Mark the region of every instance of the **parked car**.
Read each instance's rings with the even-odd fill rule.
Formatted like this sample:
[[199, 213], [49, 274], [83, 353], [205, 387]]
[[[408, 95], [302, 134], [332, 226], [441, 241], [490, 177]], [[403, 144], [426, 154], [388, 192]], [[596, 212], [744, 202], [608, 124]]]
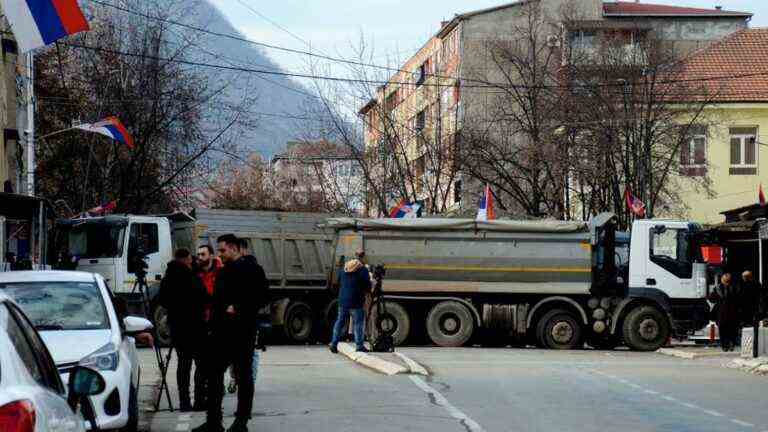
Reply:
[[[0, 431], [25, 432], [84, 432], [84, 420], [93, 421], [92, 415], [86, 420], [76, 411], [82, 397], [98, 394], [104, 390], [105, 382], [98, 372], [84, 367], [75, 368], [70, 375], [66, 390], [49, 351], [29, 320], [14, 302], [7, 296], [0, 292]], [[82, 412], [89, 413], [88, 409]]]
[[13, 299], [25, 312], [41, 335], [52, 355], [63, 381], [67, 380], [71, 371], [78, 366], [90, 367], [100, 372], [106, 383], [105, 391], [89, 398], [99, 428], [135, 430], [138, 424], [138, 393], [140, 374], [140, 367], [133, 335], [151, 329], [152, 325], [147, 319], [135, 317], [119, 317], [112, 295], [103, 278], [99, 274], [64, 271], [20, 271], [0, 274], [0, 290]]

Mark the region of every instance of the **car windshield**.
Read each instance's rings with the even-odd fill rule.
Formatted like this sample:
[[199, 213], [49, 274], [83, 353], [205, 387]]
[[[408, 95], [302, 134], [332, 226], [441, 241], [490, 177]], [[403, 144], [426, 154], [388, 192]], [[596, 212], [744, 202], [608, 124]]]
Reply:
[[71, 282], [31, 282], [27, 283], [0, 283], [0, 290], [14, 299], [38, 330], [76, 330], [109, 329], [109, 322], [105, 306], [100, 291], [95, 283]]
[[70, 255], [80, 258], [103, 258], [116, 257], [121, 255], [125, 230], [125, 226], [105, 223], [85, 223], [72, 227], [69, 232], [68, 239], [68, 251]]

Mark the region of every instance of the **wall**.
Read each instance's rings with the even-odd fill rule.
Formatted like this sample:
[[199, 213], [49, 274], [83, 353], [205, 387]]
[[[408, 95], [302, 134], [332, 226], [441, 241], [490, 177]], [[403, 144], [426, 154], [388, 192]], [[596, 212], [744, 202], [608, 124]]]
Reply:
[[[768, 103], [763, 104], [735, 104], [715, 106], [707, 110], [707, 121], [712, 123], [708, 128], [707, 147], [707, 169], [708, 179], [711, 183], [711, 195], [703, 188], [686, 178], [679, 178], [682, 192], [683, 203], [687, 208], [685, 214], [692, 220], [707, 223], [719, 223], [724, 221], [724, 217], [718, 213], [724, 211], [754, 204], [758, 201], [758, 187], [762, 181], [764, 189], [768, 194], [768, 149], [759, 143], [768, 141]], [[730, 175], [730, 146], [729, 127], [757, 127], [758, 131], [757, 162], [758, 166], [756, 175]]]

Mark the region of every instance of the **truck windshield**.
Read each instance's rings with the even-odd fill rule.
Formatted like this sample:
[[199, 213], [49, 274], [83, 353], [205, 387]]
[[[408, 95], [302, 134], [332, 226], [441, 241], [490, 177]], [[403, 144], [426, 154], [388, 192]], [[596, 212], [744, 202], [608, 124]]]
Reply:
[[104, 258], [117, 257], [122, 254], [122, 248], [125, 232], [125, 226], [102, 223], [85, 223], [71, 228], [68, 237], [68, 250], [70, 255], [80, 258]]

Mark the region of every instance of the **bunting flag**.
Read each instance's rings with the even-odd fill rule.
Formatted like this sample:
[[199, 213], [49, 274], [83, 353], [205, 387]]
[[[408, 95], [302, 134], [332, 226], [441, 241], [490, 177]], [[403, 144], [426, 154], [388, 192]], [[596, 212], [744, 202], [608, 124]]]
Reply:
[[77, 0], [0, 0], [0, 4], [13, 32], [21, 52], [26, 52], [49, 45], [62, 38], [80, 32], [90, 30], [89, 25], [78, 4]]
[[629, 189], [625, 189], [625, 198], [628, 209], [637, 217], [641, 218], [645, 218], [645, 204], [641, 200], [630, 193]]
[[758, 196], [759, 204], [762, 206], [766, 206], [766, 199], [762, 186], [762, 182], [759, 186], [759, 191]]
[[101, 121], [90, 124], [83, 124], [76, 126], [77, 129], [81, 129], [90, 132], [101, 134], [126, 145], [130, 149], [134, 149], [134, 142], [132, 137], [118, 118], [111, 116]]
[[392, 218], [416, 218], [420, 217], [421, 206], [417, 203], [412, 204], [405, 200], [402, 200], [399, 204], [391, 209], [389, 217]]
[[494, 198], [489, 185], [486, 185], [483, 195], [480, 202], [476, 219], [479, 221], [486, 221], [495, 219]]

